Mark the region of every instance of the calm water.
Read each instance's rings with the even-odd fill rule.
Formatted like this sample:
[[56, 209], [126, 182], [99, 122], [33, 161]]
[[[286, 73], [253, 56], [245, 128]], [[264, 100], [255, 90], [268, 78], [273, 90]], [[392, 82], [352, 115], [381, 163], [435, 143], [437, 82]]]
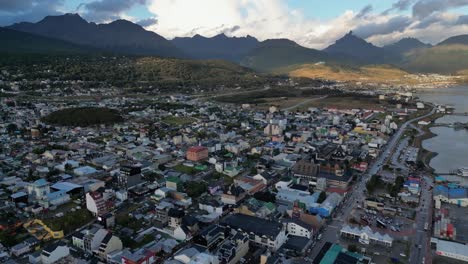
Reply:
[[[422, 146], [426, 149], [439, 154], [431, 160], [430, 165], [433, 168], [438, 172], [446, 172], [463, 167], [468, 167], [468, 130], [456, 130], [452, 128], [444, 127], [435, 127], [430, 130], [438, 136], [424, 141]], [[468, 87], [461, 86], [445, 89], [440, 89], [433, 91], [425, 91], [418, 95], [422, 100], [439, 104], [449, 104], [455, 106], [455, 112], [468, 112]], [[440, 123], [468, 122], [468, 116], [445, 116], [435, 122]]]

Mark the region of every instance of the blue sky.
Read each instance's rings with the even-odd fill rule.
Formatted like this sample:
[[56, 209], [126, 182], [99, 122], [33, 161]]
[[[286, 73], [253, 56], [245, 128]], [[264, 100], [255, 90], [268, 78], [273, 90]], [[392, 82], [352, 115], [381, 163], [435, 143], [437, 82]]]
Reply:
[[261, 40], [271, 38], [289, 38], [307, 47], [324, 48], [352, 29], [356, 34], [377, 45], [382, 45], [394, 42], [404, 37], [416, 37], [425, 42], [435, 43], [453, 35], [468, 34], [468, 0], [0, 0], [0, 27], [23, 21], [36, 22], [48, 15], [58, 15], [69, 12], [78, 13], [87, 20], [99, 23], [108, 23], [116, 19], [127, 19], [168, 38], [198, 34], [211, 36], [222, 33], [232, 36], [253, 35]]

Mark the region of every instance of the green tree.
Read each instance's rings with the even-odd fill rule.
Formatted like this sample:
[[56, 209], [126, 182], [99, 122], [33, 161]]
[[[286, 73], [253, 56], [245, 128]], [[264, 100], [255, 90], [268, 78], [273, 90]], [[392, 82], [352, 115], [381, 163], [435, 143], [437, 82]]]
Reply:
[[317, 198], [317, 203], [321, 203], [325, 200], [327, 196], [325, 192], [322, 191], [319, 195], [318, 200]]

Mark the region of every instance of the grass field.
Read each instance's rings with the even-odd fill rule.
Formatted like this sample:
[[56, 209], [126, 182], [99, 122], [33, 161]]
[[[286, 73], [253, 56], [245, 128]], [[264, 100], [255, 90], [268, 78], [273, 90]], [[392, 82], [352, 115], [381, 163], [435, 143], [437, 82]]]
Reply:
[[192, 123], [196, 121], [196, 119], [195, 118], [187, 117], [180, 117], [172, 116], [168, 116], [163, 118], [162, 117], [162, 122], [163, 122], [169, 125], [187, 125]]
[[439, 79], [429, 78], [426, 76], [423, 78], [418, 75], [409, 73], [401, 69], [387, 65], [374, 65], [364, 66], [359, 68], [355, 67], [347, 67], [332, 65], [303, 64], [305, 65], [298, 65], [282, 70], [287, 72], [290, 76], [295, 77], [317, 78], [345, 82], [358, 82], [370, 84], [372, 83], [392, 85], [418, 85], [430, 83], [437, 84], [454, 83], [460, 81], [455, 77], [448, 77], [445, 79]]

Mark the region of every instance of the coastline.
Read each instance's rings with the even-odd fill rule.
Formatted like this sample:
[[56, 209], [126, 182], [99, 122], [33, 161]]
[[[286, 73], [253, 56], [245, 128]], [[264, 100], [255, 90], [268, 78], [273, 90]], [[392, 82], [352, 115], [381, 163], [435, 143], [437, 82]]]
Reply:
[[432, 173], [434, 173], [435, 169], [430, 166], [430, 163], [432, 159], [436, 157], [436, 156], [440, 154], [436, 152], [433, 152], [423, 147], [423, 143], [424, 141], [435, 137], [439, 135], [432, 132], [431, 129], [433, 127], [434, 121], [446, 115], [447, 114], [435, 114], [429, 117], [431, 124], [427, 126], [421, 128], [421, 130], [425, 133], [421, 135], [416, 137], [415, 136], [414, 143], [413, 143], [415, 146], [420, 148], [420, 153], [417, 161], [421, 161], [426, 169]]

